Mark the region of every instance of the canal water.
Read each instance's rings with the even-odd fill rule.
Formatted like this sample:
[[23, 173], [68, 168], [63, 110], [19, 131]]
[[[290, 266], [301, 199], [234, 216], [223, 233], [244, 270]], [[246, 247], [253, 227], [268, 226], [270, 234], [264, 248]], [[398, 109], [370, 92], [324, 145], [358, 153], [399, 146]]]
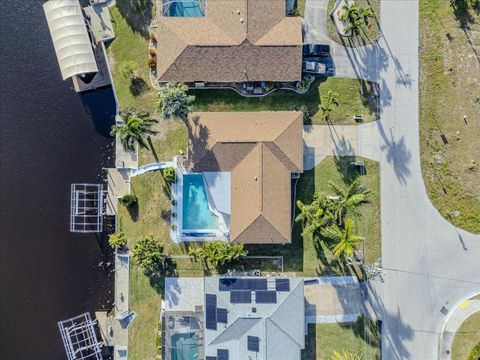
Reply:
[[89, 310], [93, 316], [95, 310], [111, 308], [113, 296], [113, 270], [111, 253], [105, 243], [105, 236], [92, 234], [73, 234], [69, 232], [70, 184], [74, 182], [101, 182], [106, 175], [101, 168], [113, 165], [113, 144], [108, 132], [114, 120], [115, 104], [111, 89], [80, 95], [74, 91], [70, 80], [62, 81], [58, 65], [40, 0], [2, 0], [0, 15], [0, 270], [0, 360], [67, 359], [56, 322]]

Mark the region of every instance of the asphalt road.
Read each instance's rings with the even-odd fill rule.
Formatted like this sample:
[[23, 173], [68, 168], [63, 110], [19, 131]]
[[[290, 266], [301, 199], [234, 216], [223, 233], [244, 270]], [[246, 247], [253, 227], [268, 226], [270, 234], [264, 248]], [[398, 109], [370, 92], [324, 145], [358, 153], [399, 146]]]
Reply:
[[[382, 236], [382, 262], [385, 273], [384, 282], [372, 281], [369, 299], [372, 306], [383, 321], [382, 336], [382, 354], [384, 359], [404, 359], [423, 360], [438, 359], [439, 337], [443, 325], [456, 306], [475, 293], [480, 293], [480, 237], [456, 228], [446, 221], [431, 204], [425, 189], [421, 171], [419, 137], [419, 111], [418, 0], [382, 0], [381, 23], [383, 35], [375, 45], [357, 49], [342, 49], [336, 45], [333, 53], [338, 75], [371, 79], [379, 82], [381, 94], [381, 119], [378, 127], [380, 140]], [[326, 0], [306, 0], [306, 41], [322, 40], [321, 34], [325, 17], [319, 13], [325, 8]]]

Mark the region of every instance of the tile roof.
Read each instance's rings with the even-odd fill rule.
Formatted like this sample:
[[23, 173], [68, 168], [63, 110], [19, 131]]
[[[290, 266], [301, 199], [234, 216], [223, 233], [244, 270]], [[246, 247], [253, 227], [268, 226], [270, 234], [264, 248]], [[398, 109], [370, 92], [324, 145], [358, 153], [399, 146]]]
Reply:
[[175, 81], [192, 82], [196, 81], [217, 82], [268, 81], [297, 81], [301, 79], [302, 39], [301, 17], [285, 17], [285, 0], [209, 0], [207, 4], [207, 13], [205, 17], [163, 17], [160, 7], [158, 17], [157, 40], [157, 74], [159, 81]]
[[247, 112], [227, 113], [192, 113], [188, 121], [189, 136], [189, 149], [188, 154], [189, 170], [194, 172], [221, 171], [231, 172], [231, 219], [230, 238], [231, 242], [252, 243], [291, 243], [291, 173], [303, 172], [302, 116], [300, 112]]

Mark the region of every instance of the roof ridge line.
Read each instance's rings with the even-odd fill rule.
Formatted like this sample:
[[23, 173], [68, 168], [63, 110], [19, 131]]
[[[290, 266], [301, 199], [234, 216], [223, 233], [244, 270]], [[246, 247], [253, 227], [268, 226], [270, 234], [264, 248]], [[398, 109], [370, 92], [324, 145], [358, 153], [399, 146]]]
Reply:
[[301, 348], [302, 348], [302, 345], [300, 344], [286, 332], [273, 320], [269, 317], [265, 319], [269, 321], [276, 327], [289, 338], [296, 344]]

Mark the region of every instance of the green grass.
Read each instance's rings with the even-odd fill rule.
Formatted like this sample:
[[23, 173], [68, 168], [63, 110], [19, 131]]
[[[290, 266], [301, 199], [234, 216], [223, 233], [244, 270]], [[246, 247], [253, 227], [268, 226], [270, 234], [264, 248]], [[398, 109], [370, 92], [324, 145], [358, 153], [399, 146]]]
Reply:
[[302, 360], [330, 360], [334, 351], [339, 352], [345, 350], [362, 355], [363, 360], [380, 360], [380, 330], [375, 322], [361, 317], [354, 323], [308, 324], [308, 334], [306, 338], [305, 348], [302, 355]]
[[[479, 144], [480, 134], [480, 98], [478, 90], [478, 66], [480, 61], [479, 54], [474, 52], [473, 46], [480, 46], [480, 41], [477, 35], [480, 30], [480, 12], [472, 8], [469, 1], [458, 0], [455, 9], [449, 1], [435, 0], [420, 1], [420, 136], [422, 168], [425, 184], [431, 201], [443, 216], [455, 225], [471, 232], [480, 233], [480, 148]], [[452, 214], [457, 210], [461, 213], [458, 217]], [[467, 114], [467, 124], [462, 118]]]
[[[477, 358], [480, 354], [480, 312], [476, 312], [468, 317], [462, 324], [455, 335], [452, 346], [452, 360], [477, 360]], [[477, 357], [474, 357], [475, 353]]]
[[301, 17], [304, 17], [305, 11], [305, 4], [306, 0], [296, 0], [296, 8], [297, 8], [299, 13]]
[[[362, 177], [367, 187], [373, 191], [370, 197], [370, 203], [361, 207], [361, 218], [355, 220], [356, 232], [366, 238], [364, 249], [366, 263], [373, 263], [381, 256], [380, 215], [380, 196], [379, 163], [374, 161], [357, 157], [344, 157], [338, 158], [328, 157], [313, 169], [304, 173], [299, 180], [297, 186], [297, 199], [305, 203], [311, 202], [314, 191], [328, 191], [327, 182], [331, 180], [345, 187], [354, 177], [353, 169], [347, 165], [353, 161], [364, 161], [368, 173]], [[323, 242], [313, 239], [312, 235], [301, 236], [301, 224], [294, 224], [292, 239], [292, 243], [287, 245], [246, 245], [250, 255], [283, 256], [285, 271], [295, 273], [299, 276], [338, 275], [356, 275], [362, 277], [357, 268], [353, 271], [342, 262], [334, 258], [329, 248]]]
[[[121, 228], [125, 233], [128, 239], [128, 245], [131, 250], [135, 243], [146, 234], [153, 234], [165, 247], [167, 255], [183, 255], [188, 253], [188, 244], [179, 245], [170, 240], [168, 219], [170, 215], [170, 202], [167, 188], [159, 171], [154, 171], [132, 178], [131, 183], [132, 191], [138, 198], [138, 210], [131, 215], [124, 206], [119, 205], [119, 220]], [[130, 309], [137, 313], [137, 318], [130, 327], [129, 340], [129, 358], [138, 360], [155, 359], [157, 353], [156, 346], [157, 327], [159, 320], [161, 299], [163, 295], [164, 274], [157, 278], [149, 278], [132, 260], [130, 271]], [[204, 276], [205, 270], [201, 263], [194, 262], [189, 259], [179, 261], [174, 260], [174, 269], [168, 276]]]
[[159, 123], [156, 129], [159, 133], [151, 137], [154, 150], [153, 152], [149, 149], [140, 149], [139, 154], [139, 165], [141, 166], [150, 163], [157, 162], [157, 160], [162, 161], [172, 161], [173, 157], [182, 153], [186, 155], [187, 149], [188, 136], [186, 127], [183, 122], [175, 121], [167, 121], [159, 118]]
[[265, 111], [294, 110], [304, 103], [310, 110], [313, 125], [323, 123], [319, 109], [322, 94], [324, 95], [331, 90], [339, 93], [339, 106], [335, 108], [331, 115], [331, 122], [341, 124], [354, 124], [353, 115], [363, 115], [365, 122], [376, 120], [378, 112], [378, 86], [374, 83], [352, 79], [331, 77], [317, 80], [308, 93], [302, 95], [286, 90], [278, 90], [267, 96], [259, 98], [250, 98], [242, 97], [232, 90], [192, 90], [191, 93], [196, 96], [196, 106], [198, 111]]
[[340, 36], [336, 30], [336, 28], [332, 18], [328, 15], [332, 10], [335, 4], [336, 0], [329, 0], [327, 15], [327, 29], [329, 37], [336, 42], [342, 45], [349, 47], [362, 46], [371, 43], [381, 35], [380, 28], [380, 0], [356, 0], [355, 2], [362, 7], [370, 7], [374, 13], [374, 18], [371, 18], [369, 24], [360, 35], [354, 38]]
[[[124, 110], [129, 108], [133, 110], [154, 112], [156, 104], [156, 93], [151, 85], [148, 73], [149, 69], [147, 65], [148, 51], [148, 37], [141, 31], [137, 30], [138, 26], [133, 23], [147, 20], [143, 16], [139, 19], [127, 14], [129, 1], [123, 0], [119, 0], [116, 6], [110, 8], [110, 12], [113, 26], [116, 38], [107, 46], [108, 56], [120, 109]], [[133, 82], [121, 75], [119, 69], [121, 64], [128, 61], [134, 61], [138, 66], [138, 79]]]
[[[328, 186], [328, 179], [344, 187], [351, 183], [356, 175], [349, 163], [355, 161], [364, 161], [368, 173], [362, 179], [368, 189], [372, 190], [369, 204], [362, 205], [360, 209], [362, 217], [354, 219], [356, 233], [366, 238], [364, 245], [359, 249], [364, 249], [365, 263], [373, 263], [381, 256], [380, 213], [380, 191], [379, 162], [357, 157], [344, 157], [338, 158], [328, 157], [313, 169], [304, 173], [297, 186], [297, 199], [305, 203], [310, 203], [314, 192], [317, 191], [333, 195]], [[345, 274], [350, 270], [341, 262], [334, 258], [328, 246], [311, 234], [303, 235], [303, 272], [305, 276], [314, 276], [328, 274]], [[297, 238], [301, 237], [301, 224], [295, 224], [293, 235]]]

